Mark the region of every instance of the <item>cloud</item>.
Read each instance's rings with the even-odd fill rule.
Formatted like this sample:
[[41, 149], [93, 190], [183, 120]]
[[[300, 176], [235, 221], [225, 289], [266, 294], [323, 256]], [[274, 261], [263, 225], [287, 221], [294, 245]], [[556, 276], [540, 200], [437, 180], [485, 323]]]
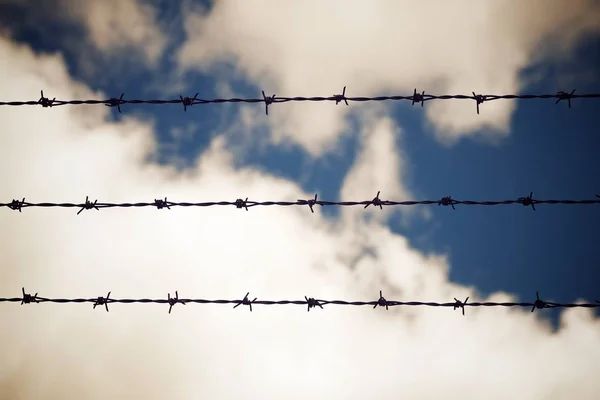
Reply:
[[[402, 138], [402, 132], [392, 119], [388, 117], [380, 110], [371, 110], [362, 116], [361, 120], [362, 124], [360, 134], [360, 150], [355, 162], [346, 176], [340, 194], [341, 199], [360, 201], [373, 198], [381, 191], [380, 199], [385, 200], [389, 199], [414, 200], [414, 196], [406, 186], [407, 164], [406, 157], [396, 143]], [[393, 213], [394, 209], [387, 207], [382, 208], [371, 206], [366, 209], [358, 208], [344, 208], [344, 218], [351, 218], [354, 222], [362, 223], [365, 216], [374, 217], [382, 223]], [[403, 208], [399, 210], [412, 215], [418, 208]]]
[[10, 21], [16, 30], [25, 27], [43, 32], [44, 36], [52, 35], [59, 39], [60, 33], [52, 23], [73, 28], [73, 24], [83, 30], [84, 36], [73, 35], [65, 39], [63, 45], [83, 55], [77, 62], [90, 73], [98, 72], [94, 63], [99, 62], [95, 54], [90, 54], [90, 48], [94, 49], [105, 60], [111, 60], [112, 64], [135, 61], [145, 63], [152, 67], [156, 66], [164, 52], [168, 43], [168, 38], [161, 29], [157, 8], [141, 0], [109, 0], [97, 2], [83, 2], [75, 0], [55, 0], [42, 3], [32, 0], [3, 0], [4, 5], [20, 10], [18, 20]]
[[[0, 399], [109, 398], [309, 398], [366, 398], [533, 399], [596, 398], [600, 388], [593, 368], [600, 355], [600, 325], [589, 310], [568, 310], [563, 314], [561, 330], [554, 332], [536, 314], [512, 309], [469, 309], [466, 317], [447, 309], [415, 308], [389, 310], [330, 306], [308, 313], [302, 307], [282, 306], [231, 309], [231, 305], [176, 305], [169, 316], [166, 305], [112, 304], [109, 314], [88, 304], [43, 304], [33, 305], [1, 304], [0, 315], [6, 329], [1, 329]], [[475, 290], [448, 281], [448, 263], [443, 255], [421, 254], [410, 247], [408, 241], [374, 220], [357, 226], [325, 219], [318, 208], [313, 215], [306, 208], [256, 207], [247, 212], [230, 207], [207, 208], [87, 210], [77, 217], [75, 209], [28, 208], [21, 212], [0, 209], [0, 295], [19, 296], [21, 287], [48, 297], [96, 297], [112, 290], [112, 298], [165, 296], [178, 290], [180, 297], [239, 298], [246, 293], [268, 299], [315, 297], [374, 300], [381, 288], [389, 299], [446, 300], [465, 297], [478, 298]], [[121, 122], [109, 122], [107, 107], [4, 107], [0, 109], [0, 185], [5, 195], [35, 201], [80, 201], [87, 196], [105, 201], [142, 201], [167, 196], [171, 201], [233, 199], [246, 196], [261, 200], [309, 198], [295, 183], [249, 168], [236, 169], [222, 138], [215, 138], [193, 167], [183, 171], [146, 161], [156, 147], [155, 131], [149, 123], [127, 117]], [[62, 98], [103, 96], [70, 79], [61, 57], [35, 55], [29, 50], [0, 39], [0, 74], [3, 78], [0, 97], [10, 99], [42, 87]], [[508, 302], [512, 297], [498, 292], [487, 300]], [[373, 135], [393, 128], [383, 119]]]
[[83, 21], [87, 29], [91, 41], [97, 49], [112, 56], [121, 56], [132, 49], [140, 52], [145, 61], [153, 65], [156, 64], [165, 49], [167, 42], [167, 38], [161, 30], [157, 20], [158, 13], [156, 8], [139, 0], [131, 0], [127, 1], [113, 0], [98, 2], [80, 2], [76, 0], [70, 0], [65, 3], [71, 15]]
[[[217, 2], [210, 11], [192, 7], [185, 10], [185, 30], [188, 38], [179, 50], [178, 59], [182, 70], [216, 71], [223, 62], [233, 64], [238, 72], [269, 94], [284, 96], [330, 96], [341, 92], [347, 84], [347, 96], [370, 96], [378, 94], [412, 94], [414, 88], [435, 94], [469, 94], [473, 91], [485, 94], [519, 93], [526, 84], [519, 75], [522, 68], [543, 60], [564, 56], [586, 34], [599, 32], [600, 4], [591, 0], [547, 1], [537, 0], [524, 3], [520, 1], [452, 1], [417, 2], [384, 0], [367, 2], [330, 1], [326, 3], [315, 1], [275, 4], [265, 1], [249, 2], [241, 1]], [[268, 118], [275, 140], [285, 137], [301, 145], [313, 155], [320, 155], [332, 148], [347, 129], [345, 120], [350, 108], [320, 103], [273, 105]], [[439, 138], [448, 143], [482, 130], [488, 134], [507, 135], [514, 102], [498, 101], [484, 104], [482, 114], [476, 115], [474, 101], [438, 101], [425, 104], [424, 111], [428, 121], [434, 126]], [[424, 20], [414, 16], [428, 16]]]

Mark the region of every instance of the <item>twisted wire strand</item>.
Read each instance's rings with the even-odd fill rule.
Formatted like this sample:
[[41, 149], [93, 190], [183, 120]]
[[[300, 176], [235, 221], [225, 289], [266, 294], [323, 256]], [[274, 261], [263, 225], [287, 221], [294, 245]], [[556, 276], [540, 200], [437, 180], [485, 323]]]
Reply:
[[224, 98], [202, 99], [197, 97], [200, 93], [196, 93], [193, 97], [179, 95], [179, 99], [125, 99], [122, 92], [119, 98], [115, 97], [103, 100], [58, 100], [54, 98], [45, 97], [42, 89], [39, 100], [19, 101], [0, 101], [0, 106], [41, 106], [45, 108], [67, 105], [104, 105], [110, 107], [116, 107], [119, 113], [123, 112], [120, 106], [128, 104], [150, 104], [154, 105], [181, 104], [186, 112], [188, 108], [194, 105], [207, 104], [240, 103], [265, 103], [265, 114], [268, 115], [269, 106], [277, 103], [298, 102], [333, 102], [337, 105], [342, 101], [348, 106], [350, 102], [391, 101], [410, 101], [412, 105], [419, 104], [423, 107], [426, 101], [439, 100], [468, 100], [475, 101], [478, 115], [480, 111], [480, 107], [483, 103], [498, 100], [508, 100], [555, 99], [557, 104], [562, 101], [566, 101], [570, 109], [572, 99], [591, 99], [600, 98], [600, 93], [575, 94], [575, 89], [570, 92], [560, 91], [554, 94], [505, 94], [499, 95], [489, 94], [485, 95], [472, 92], [472, 95], [459, 94], [453, 95], [437, 95], [427, 94], [423, 90], [420, 94], [415, 87], [413, 95], [401, 95], [366, 97], [346, 97], [346, 85], [341, 93], [326, 97], [319, 96], [309, 97], [298, 96], [294, 97], [278, 97], [274, 95], [267, 96], [262, 90], [262, 98]]
[[22, 287], [22, 297], [0, 298], [0, 303], [13, 303], [28, 304], [51, 303], [59, 304], [74, 303], [92, 303], [94, 309], [99, 306], [109, 312], [108, 304], [114, 303], [127, 304], [140, 303], [169, 304], [169, 313], [176, 304], [234, 304], [234, 309], [241, 305], [248, 306], [251, 312], [253, 305], [298, 305], [307, 306], [307, 311], [316, 307], [323, 309], [326, 305], [349, 306], [372, 306], [374, 310], [379, 306], [387, 310], [391, 307], [406, 306], [451, 307], [455, 310], [459, 308], [465, 316], [465, 307], [531, 307], [531, 313], [537, 309], [562, 308], [600, 308], [600, 301], [595, 299], [595, 303], [563, 303], [547, 302], [540, 299], [538, 291], [536, 294], [536, 299], [532, 302], [468, 302], [469, 296], [463, 301], [454, 298], [454, 302], [435, 302], [387, 300], [380, 290], [378, 299], [373, 301], [361, 301], [327, 300], [304, 296], [304, 300], [260, 300], [256, 297], [250, 301], [249, 292], [241, 299], [205, 299], [179, 298], [178, 291], [175, 291], [175, 297], [168, 293], [167, 298], [157, 299], [141, 298], [137, 299], [127, 298], [120, 299], [110, 298], [110, 290], [107, 295], [89, 298], [48, 298], [28, 293]]
[[35, 207], [42, 208], [79, 208], [78, 215], [85, 210], [99, 210], [103, 208], [128, 208], [155, 207], [159, 209], [169, 209], [173, 207], [198, 207], [231, 206], [248, 211], [250, 207], [265, 206], [308, 206], [314, 214], [314, 205], [325, 206], [361, 206], [365, 209], [371, 205], [383, 209], [383, 206], [404, 206], [427, 205], [451, 206], [454, 210], [456, 205], [479, 206], [491, 206], [519, 204], [536, 210], [536, 205], [542, 204], [559, 205], [591, 205], [600, 204], [600, 195], [596, 195], [596, 199], [578, 200], [535, 199], [532, 192], [527, 196], [509, 200], [495, 201], [457, 200], [450, 196], [446, 196], [438, 200], [400, 201], [380, 200], [380, 190], [373, 199], [360, 201], [334, 201], [318, 200], [317, 193], [312, 199], [292, 201], [253, 201], [240, 198], [234, 201], [186, 202], [175, 202], [164, 199], [155, 199], [151, 202], [125, 203], [102, 203], [97, 200], [91, 201], [88, 195], [83, 203], [59, 203], [45, 202], [37, 203], [27, 202], [24, 197], [21, 201], [14, 199], [9, 203], [0, 203], [0, 208], [7, 208], [21, 212], [23, 208]]

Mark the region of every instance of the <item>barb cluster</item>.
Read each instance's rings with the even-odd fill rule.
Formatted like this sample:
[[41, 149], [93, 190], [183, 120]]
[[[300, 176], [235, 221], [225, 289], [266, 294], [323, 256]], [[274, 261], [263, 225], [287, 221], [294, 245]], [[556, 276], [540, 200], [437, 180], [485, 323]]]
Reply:
[[381, 200], [379, 191], [372, 200], [356, 201], [334, 201], [318, 200], [318, 195], [310, 199], [299, 199], [295, 201], [255, 201], [239, 198], [233, 201], [187, 202], [178, 202], [170, 201], [166, 198], [162, 199], [156, 199], [151, 202], [125, 203], [102, 203], [97, 200], [90, 201], [88, 195], [83, 203], [57, 203], [47, 202], [37, 203], [27, 202], [24, 197], [20, 200], [13, 199], [10, 203], [0, 203], [0, 208], [4, 207], [21, 212], [23, 208], [35, 207], [44, 208], [78, 208], [77, 216], [85, 210], [99, 210], [105, 208], [127, 208], [154, 207], [159, 210], [174, 207], [200, 207], [223, 206], [234, 206], [238, 209], [244, 209], [248, 211], [250, 207], [263, 206], [308, 206], [311, 212], [314, 213], [314, 206], [361, 206], [365, 209], [371, 205], [383, 209], [383, 206], [404, 206], [427, 205], [450, 206], [455, 210], [455, 205], [479, 206], [490, 206], [519, 204], [536, 210], [535, 206], [539, 204], [582, 205], [600, 204], [600, 195], [596, 195], [597, 199], [575, 200], [535, 199], [532, 192], [527, 196], [511, 200], [491, 201], [459, 200], [454, 199], [450, 196], [443, 197], [439, 200], [399, 201]]
[[219, 299], [215, 300], [205, 299], [180, 298], [176, 290], [174, 298], [168, 293], [167, 298], [157, 299], [142, 298], [138, 299], [127, 298], [123, 299], [110, 298], [111, 292], [109, 291], [106, 297], [78, 298], [47, 298], [26, 293], [22, 287], [22, 297], [0, 298], [0, 303], [18, 303], [25, 304], [54, 303], [58, 304], [73, 303], [92, 303], [94, 309], [98, 306], [104, 306], [105, 310], [109, 312], [108, 303], [115, 303], [127, 304], [138, 303], [169, 304], [168, 314], [170, 314], [174, 305], [191, 303], [202, 304], [234, 304], [234, 309], [241, 305], [248, 306], [249, 310], [253, 311], [252, 305], [296, 305], [307, 306], [307, 312], [316, 307], [323, 309], [325, 305], [351, 306], [373, 306], [373, 309], [380, 307], [389, 311], [389, 307], [410, 306], [443, 307], [461, 310], [464, 317], [466, 307], [531, 307], [531, 313], [537, 309], [562, 308], [600, 308], [600, 301], [596, 300], [595, 303], [563, 303], [547, 302], [540, 299], [538, 291], [536, 294], [536, 299], [532, 302], [468, 302], [469, 296], [463, 302], [455, 298], [453, 302], [432, 302], [387, 300], [380, 290], [377, 300], [363, 301], [327, 300], [304, 296], [304, 300], [260, 300], [256, 297], [250, 301], [249, 292], [241, 299]]
[[346, 97], [346, 85], [341, 93], [326, 97], [278, 97], [274, 94], [269, 96], [262, 90], [262, 98], [220, 98], [206, 99], [198, 98], [199, 92], [192, 97], [180, 95], [178, 99], [124, 99], [125, 94], [121, 93], [120, 97], [114, 97], [104, 100], [58, 100], [54, 98], [45, 97], [41, 90], [41, 97], [36, 101], [14, 101], [0, 102], [0, 106], [40, 106], [47, 108], [65, 105], [103, 105], [113, 108], [117, 107], [118, 113], [122, 112], [121, 106], [128, 104], [151, 104], [155, 105], [174, 104], [181, 104], [185, 113], [190, 106], [201, 104], [244, 103], [263, 103], [265, 107], [265, 115], [269, 115], [269, 106], [277, 103], [296, 102], [333, 102], [337, 105], [342, 101], [348, 106], [350, 102], [389, 101], [410, 101], [412, 105], [419, 104], [423, 107], [426, 101], [439, 100], [470, 100], [475, 102], [477, 114], [480, 114], [480, 107], [483, 103], [498, 100], [507, 100], [556, 99], [556, 104], [564, 100], [571, 109], [571, 99], [583, 99], [600, 98], [600, 94], [593, 93], [587, 94], [575, 94], [575, 89], [570, 92], [559, 91], [554, 94], [524, 94], [520, 95], [510, 94], [499, 95], [487, 94], [478, 94], [473, 91], [471, 95], [440, 95], [426, 94], [424, 90], [418, 93], [416, 87], [411, 95], [405, 95], [366, 97]]

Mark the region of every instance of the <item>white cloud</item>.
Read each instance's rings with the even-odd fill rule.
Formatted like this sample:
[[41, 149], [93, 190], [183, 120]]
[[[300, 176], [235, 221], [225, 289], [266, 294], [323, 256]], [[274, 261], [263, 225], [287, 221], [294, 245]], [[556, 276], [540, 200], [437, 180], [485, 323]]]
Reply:
[[[112, 305], [110, 314], [86, 304], [32, 305], [2, 304], [0, 396], [24, 399], [87, 398], [285, 398], [362, 398], [535, 399], [596, 398], [600, 388], [594, 369], [600, 356], [600, 325], [588, 310], [569, 310], [564, 314], [562, 330], [555, 334], [529, 310], [469, 309], [466, 317], [446, 309], [419, 308], [389, 310], [330, 306], [308, 313], [301, 306], [256, 307], [254, 312], [217, 305], [176, 305], [170, 316], [165, 305]], [[318, 209], [263, 207], [247, 211], [217, 207], [209, 209], [109, 209], [86, 211], [76, 217], [76, 209], [26, 209], [21, 213], [4, 209], [0, 213], [0, 296], [19, 296], [21, 286], [46, 297], [99, 296], [111, 289], [113, 298], [161, 296], [178, 289], [181, 297], [238, 298], [248, 291], [262, 299], [301, 298], [304, 294], [322, 298], [373, 299], [381, 287], [388, 298], [430, 300], [477, 297], [473, 289], [448, 282], [448, 264], [442, 256], [419, 254], [401, 237], [375, 221], [353, 226], [325, 220]], [[24, 196], [31, 201], [80, 201], [87, 195], [105, 201], [136, 201], [167, 197], [172, 201], [248, 198], [259, 200], [309, 198], [294, 183], [249, 169], [235, 170], [221, 138], [215, 140], [193, 169], [182, 172], [143, 161], [156, 146], [152, 125], [131, 118], [119, 123], [106, 121], [107, 107], [0, 108], [0, 186], [8, 200]], [[35, 55], [0, 39], [1, 98], [20, 98], [22, 93], [33, 93], [41, 86], [57, 97], [101, 97], [69, 79], [61, 58]], [[488, 299], [496, 302], [512, 299], [501, 292]]]
[[[521, 69], [541, 60], [565, 54], [582, 35], [597, 31], [600, 26], [600, 6], [593, 0], [544, 1], [493, 0], [473, 2], [467, 0], [448, 2], [443, 0], [426, 2], [386, 0], [365, 2], [344, 0], [323, 2], [316, 1], [286, 3], [233, 1], [216, 2], [211, 12], [192, 8], [185, 10], [186, 41], [179, 53], [180, 67], [185, 70], [212, 70], [222, 62], [233, 63], [237, 70], [270, 94], [285, 96], [330, 96], [341, 92], [343, 86], [348, 85], [347, 96], [367, 96], [381, 93], [412, 94], [414, 88], [435, 94], [469, 94], [473, 91], [485, 94], [518, 93], [525, 85], [519, 75]], [[286, 104], [272, 106], [268, 119], [276, 142], [284, 137], [299, 143], [314, 155], [322, 154], [334, 146], [346, 127], [344, 118], [351, 108], [319, 103]], [[425, 113], [442, 140], [450, 142], [480, 129], [506, 136], [515, 102], [499, 101], [483, 104], [481, 115], [476, 115], [474, 101], [438, 101], [425, 104]]]
[[96, 2], [82, 2], [75, 0], [67, 0], [65, 4], [66, 10], [74, 17], [83, 21], [89, 35], [90, 40], [95, 47], [104, 53], [111, 56], [121, 56], [132, 51], [141, 52], [144, 61], [154, 66], [162, 55], [167, 43], [167, 38], [157, 21], [157, 9], [141, 0], [107, 0]]
[[[98, 74], [100, 68], [104, 74], [122, 66], [126, 62], [143, 62], [154, 68], [166, 49], [168, 38], [158, 20], [158, 9], [143, 0], [109, 0], [84, 2], [75, 0], [59, 0], [40, 2], [33, 0], [2, 0], [6, 5], [21, 8], [18, 21], [10, 21], [18, 30], [26, 27], [46, 36], [55, 34], [56, 27], [49, 23], [57, 23], [72, 29], [71, 23], [75, 23], [78, 28], [82, 28], [85, 36], [76, 35], [66, 38], [61, 38], [63, 47], [81, 55], [77, 60], [79, 67], [88, 74]], [[91, 50], [96, 50], [102, 57], [98, 59], [97, 54]], [[104, 65], [96, 66], [100, 61]], [[107, 72], [107, 65], [111, 65]], [[58, 42], [52, 45], [59, 46]]]
[[[381, 191], [380, 200], [415, 200], [414, 196], [405, 185], [406, 179], [407, 159], [397, 144], [402, 138], [402, 132], [392, 119], [386, 116], [380, 110], [372, 111], [363, 114], [361, 119], [362, 125], [360, 133], [360, 150], [355, 162], [346, 176], [340, 193], [341, 199], [358, 201], [372, 199]], [[365, 216], [374, 217], [382, 223], [395, 210], [390, 207], [381, 208], [374, 206], [370, 206], [366, 209], [358, 208], [344, 208], [344, 217], [350, 219], [355, 222], [362, 223]], [[400, 210], [410, 214], [418, 209], [404, 207], [396, 210]], [[421, 213], [426, 209], [420, 208]]]

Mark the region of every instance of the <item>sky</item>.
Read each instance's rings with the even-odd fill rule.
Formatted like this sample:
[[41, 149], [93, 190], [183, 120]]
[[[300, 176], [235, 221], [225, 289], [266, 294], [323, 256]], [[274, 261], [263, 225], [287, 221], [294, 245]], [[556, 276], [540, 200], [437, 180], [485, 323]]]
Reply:
[[[371, 200], [379, 190], [383, 200], [441, 199], [504, 200], [527, 196], [549, 199], [594, 199], [599, 192], [597, 100], [573, 100], [571, 108], [551, 99], [484, 102], [478, 116], [473, 101], [432, 101], [412, 108], [409, 102], [271, 104], [268, 117], [262, 104], [196, 104], [184, 112], [181, 105], [122, 105], [122, 113], [104, 106], [0, 107], [0, 186], [6, 202], [24, 197], [31, 202], [81, 202], [88, 196], [101, 202], [174, 201], [297, 200]], [[199, 94], [199, 98], [282, 96], [332, 96], [346, 87], [347, 96], [411, 95], [414, 89], [435, 94], [516, 94], [569, 92], [600, 93], [600, 3], [593, 0], [546, 0], [318, 2], [107, 0], [101, 2], [0, 0], [0, 101], [37, 100], [40, 93], [63, 100], [112, 98], [171, 99]], [[467, 308], [465, 317], [450, 308], [381, 308], [328, 306], [308, 312], [301, 306], [237, 307], [222, 305], [176, 305], [170, 315], [165, 304], [111, 304], [109, 314], [88, 304], [1, 304], [0, 313], [5, 329], [0, 330], [0, 399], [208, 398], [423, 399], [596, 399], [600, 391], [594, 368], [600, 359], [600, 321], [589, 309], [550, 310]], [[316, 208], [313, 215], [307, 207], [201, 208], [90, 210], [27, 208], [22, 212], [0, 209], [0, 297], [20, 297], [22, 288], [45, 297], [80, 297], [163, 298], [177, 290], [181, 298], [240, 299], [247, 292], [260, 299], [327, 299], [377, 301], [380, 289], [388, 300], [449, 302], [469, 297], [470, 301], [533, 301], [537, 290], [546, 302], [593, 302], [598, 299], [600, 251], [594, 239], [600, 217], [598, 206], [516, 205], [491, 207]]]

